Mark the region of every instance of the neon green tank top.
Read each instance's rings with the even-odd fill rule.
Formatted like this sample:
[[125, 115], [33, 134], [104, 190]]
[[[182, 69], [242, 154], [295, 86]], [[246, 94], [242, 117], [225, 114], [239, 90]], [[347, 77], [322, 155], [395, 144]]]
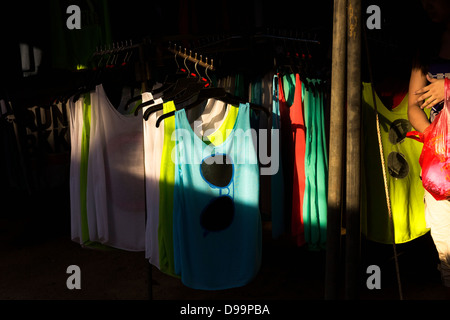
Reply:
[[[395, 243], [404, 243], [410, 241], [427, 233], [424, 214], [424, 190], [420, 178], [420, 166], [418, 161], [422, 148], [422, 144], [414, 140], [405, 138], [406, 132], [413, 130], [407, 116], [408, 104], [408, 95], [406, 95], [398, 106], [390, 110], [384, 106], [379, 97], [375, 94], [380, 123], [380, 127], [388, 187], [395, 234]], [[390, 226], [376, 129], [376, 122], [371, 83], [363, 83], [362, 126], [364, 131], [362, 145], [362, 231], [369, 240], [389, 244], [393, 243]]]

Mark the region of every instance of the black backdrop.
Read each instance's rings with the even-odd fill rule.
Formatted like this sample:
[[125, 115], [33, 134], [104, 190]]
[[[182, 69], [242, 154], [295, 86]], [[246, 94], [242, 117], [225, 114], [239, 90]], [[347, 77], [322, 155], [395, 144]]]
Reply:
[[[277, 30], [278, 34], [292, 35], [301, 32], [314, 32], [322, 42], [321, 51], [330, 58], [332, 38], [333, 0], [268, 1], [264, 0], [242, 1], [234, 0], [200, 1], [173, 0], [165, 1], [146, 1], [128, 0], [126, 1], [108, 1], [112, 36], [115, 41], [146, 38], [155, 39], [170, 36], [193, 36], [235, 34], [244, 34], [258, 30]], [[365, 25], [367, 17], [366, 8], [373, 3], [381, 8], [381, 30], [367, 30], [370, 41], [370, 46], [377, 76], [393, 72], [407, 75], [412, 51], [419, 44], [426, 45], [426, 39], [418, 39], [417, 35], [422, 21], [422, 12], [419, 0], [398, 0], [394, 1], [384, 0], [364, 0], [362, 6], [362, 21]], [[49, 9], [49, 0], [43, 1], [2, 1], [0, 5], [0, 26], [1, 56], [0, 65], [1, 83], [21, 77], [18, 43], [25, 42], [43, 49], [44, 57], [41, 69], [45, 70], [51, 68], [51, 13]], [[73, 0], [66, 3], [85, 5], [90, 1]]]

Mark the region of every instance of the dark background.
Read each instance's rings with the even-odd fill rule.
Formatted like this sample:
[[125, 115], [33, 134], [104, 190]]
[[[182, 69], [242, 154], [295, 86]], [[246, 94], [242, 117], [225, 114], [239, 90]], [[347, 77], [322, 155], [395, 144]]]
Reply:
[[[189, 48], [195, 46], [191, 39], [207, 38], [211, 41], [234, 35], [242, 36], [267, 31], [280, 36], [300, 37], [309, 34], [321, 41], [319, 52], [324, 62], [329, 64], [331, 56], [333, 9], [333, 0], [304, 1], [275, 1], [257, 0], [249, 1], [223, 0], [210, 2], [177, 0], [161, 1], [142, 1], [130, 0], [125, 2], [121, 1], [108, 1], [109, 14], [113, 41], [132, 39], [139, 41], [147, 37], [155, 43], [160, 41], [166, 44], [169, 39], [181, 39], [177, 42]], [[366, 12], [367, 6], [375, 4], [381, 8], [381, 30], [367, 30], [373, 66], [377, 77], [383, 78], [383, 74], [401, 73], [409, 75], [409, 65], [413, 52], [418, 45], [426, 45], [426, 39], [420, 38], [419, 34], [424, 18], [419, 0], [410, 1], [364, 0], [362, 4], [362, 20], [364, 24], [369, 16]], [[20, 2], [4, 0], [0, 6], [0, 31], [3, 57], [0, 61], [0, 70], [3, 76], [2, 80], [20, 78], [20, 70], [17, 43], [24, 42], [41, 48], [45, 54], [41, 72], [50, 71], [52, 67], [51, 44], [51, 27], [50, 0]], [[256, 57], [254, 53], [247, 50], [239, 55], [241, 61], [249, 62]], [[59, 0], [68, 4], [86, 5], [86, 1], [73, 1]], [[224, 50], [223, 43], [215, 48], [216, 53]], [[225, 60], [238, 59], [234, 56], [221, 56]], [[265, 52], [258, 52], [259, 56]], [[363, 75], [367, 74], [363, 68]]]

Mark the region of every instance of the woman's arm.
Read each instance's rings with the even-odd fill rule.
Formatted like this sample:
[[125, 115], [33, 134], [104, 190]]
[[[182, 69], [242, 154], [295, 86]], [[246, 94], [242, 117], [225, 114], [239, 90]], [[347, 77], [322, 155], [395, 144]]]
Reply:
[[409, 86], [408, 105], [408, 117], [410, 122], [414, 129], [422, 133], [430, 124], [427, 116], [421, 107], [421, 103], [418, 99], [418, 94], [415, 93], [423, 88], [427, 85], [427, 79], [420, 69], [412, 69]]

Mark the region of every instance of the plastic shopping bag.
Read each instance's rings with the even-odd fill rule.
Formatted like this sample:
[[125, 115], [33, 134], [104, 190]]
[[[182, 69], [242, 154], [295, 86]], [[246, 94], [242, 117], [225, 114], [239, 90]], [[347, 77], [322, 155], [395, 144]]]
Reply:
[[443, 108], [430, 125], [426, 129], [423, 133], [416, 131], [407, 132], [407, 137], [423, 142], [423, 148], [419, 159], [419, 163], [422, 169], [422, 183], [425, 189], [437, 200], [450, 200], [450, 157], [449, 159], [450, 145], [449, 127], [450, 119], [450, 80], [445, 78], [445, 99]]

